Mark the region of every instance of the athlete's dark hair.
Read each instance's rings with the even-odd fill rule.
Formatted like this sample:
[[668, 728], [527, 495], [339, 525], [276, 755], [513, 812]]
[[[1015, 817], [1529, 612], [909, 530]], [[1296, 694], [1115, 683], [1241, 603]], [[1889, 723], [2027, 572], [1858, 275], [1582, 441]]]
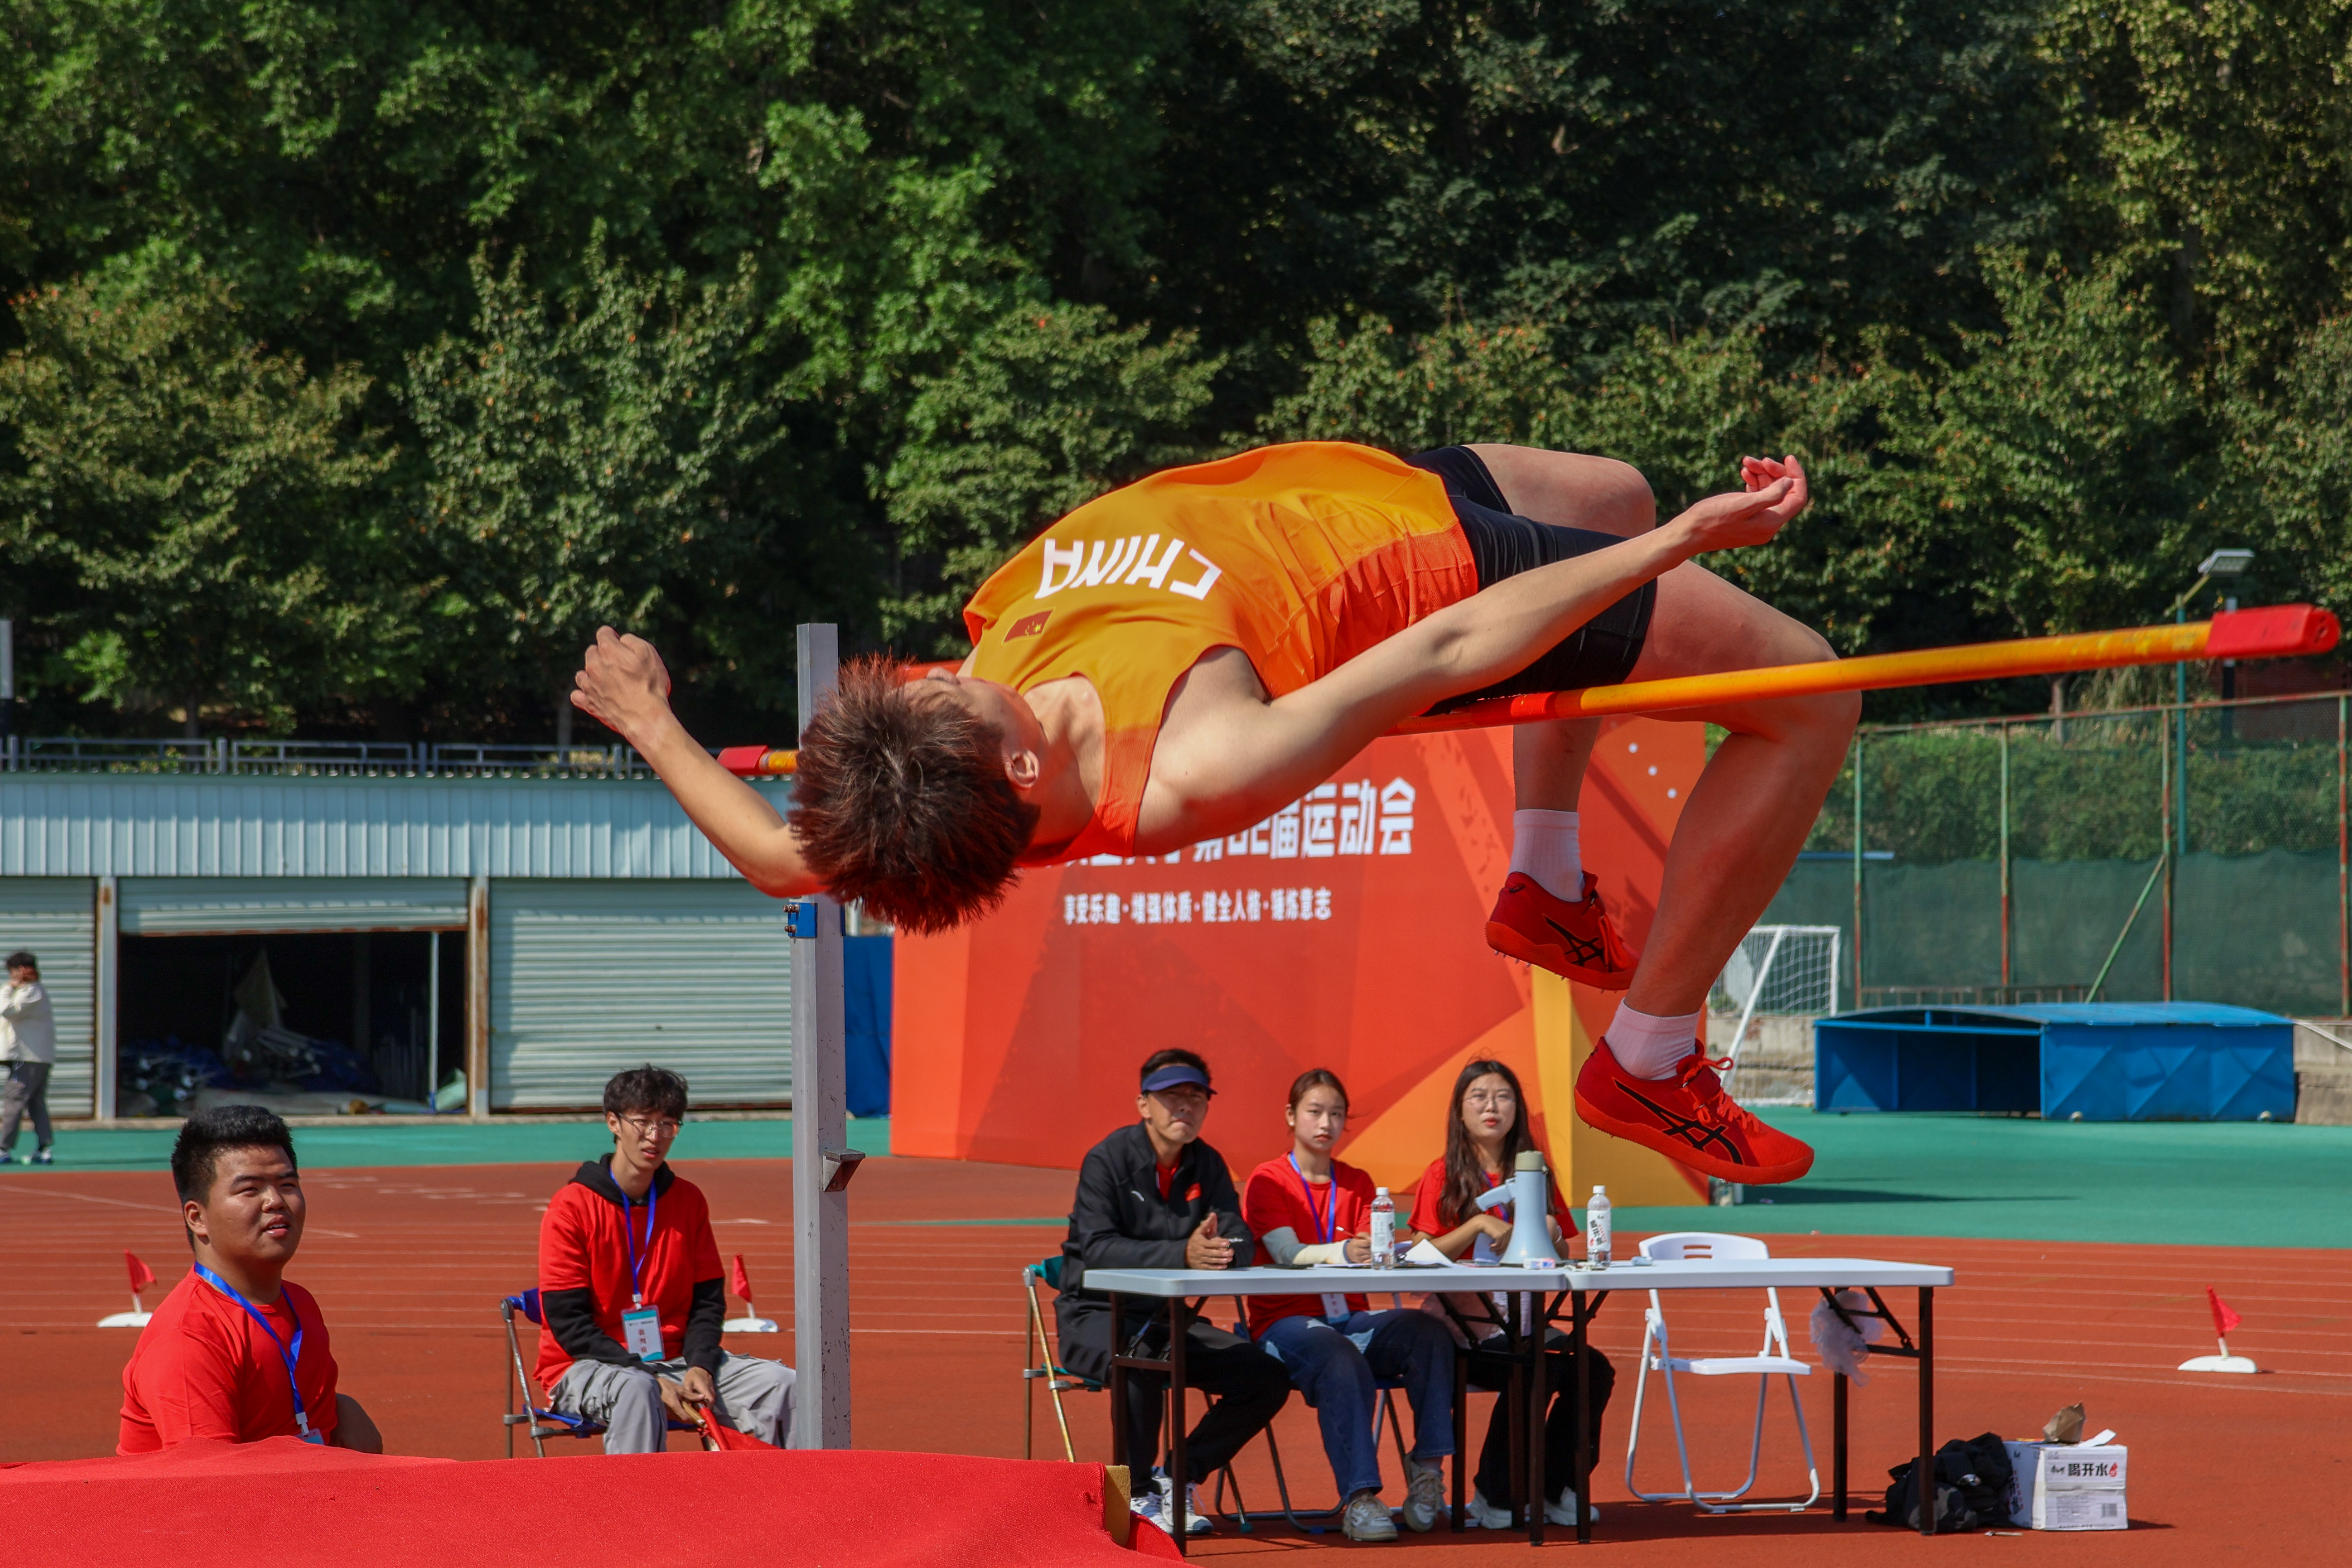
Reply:
[[1475, 1200], [1487, 1191], [1486, 1178], [1463, 1111], [1464, 1097], [1476, 1079], [1490, 1075], [1502, 1077], [1510, 1087], [1517, 1107], [1511, 1125], [1505, 1133], [1501, 1160], [1506, 1177], [1515, 1169], [1517, 1154], [1537, 1148], [1529, 1127], [1526, 1097], [1515, 1071], [1506, 1064], [1495, 1059], [1473, 1059], [1458, 1073], [1451, 1098], [1444, 1153], [1444, 1179], [1438, 1207], [1439, 1222], [1449, 1229], [1465, 1222], [1475, 1211]]
[[7, 955], [5, 961], [5, 965], [7, 969], [30, 968], [37, 970], [38, 962], [35, 954], [28, 951], [20, 950]]
[[677, 1072], [648, 1063], [616, 1074], [604, 1086], [602, 1105], [604, 1113], [622, 1117], [632, 1113], [651, 1114], [682, 1121], [688, 1104], [688, 1085]]
[[868, 911], [915, 935], [942, 931], [994, 909], [1011, 885], [1040, 815], [1006, 779], [997, 752], [999, 738], [983, 721], [949, 701], [924, 700], [889, 660], [868, 656], [843, 668], [835, 692], [822, 705], [799, 742], [790, 822], [810, 867], [835, 899], [862, 901]]
[[1294, 1111], [1307, 1093], [1318, 1087], [1328, 1088], [1339, 1096], [1344, 1110], [1349, 1104], [1348, 1093], [1339, 1078], [1328, 1068], [1315, 1068], [1302, 1073], [1291, 1085], [1288, 1095], [1288, 1108]]
[[226, 1151], [243, 1148], [282, 1148], [290, 1163], [296, 1160], [290, 1130], [277, 1113], [263, 1107], [234, 1104], [215, 1107], [189, 1118], [175, 1139], [170, 1163], [175, 1188], [182, 1201], [206, 1202], [215, 1176], [219, 1155]]
[[1199, 1070], [1204, 1079], [1213, 1079], [1213, 1075], [1204, 1058], [1192, 1050], [1181, 1047], [1172, 1047], [1156, 1051], [1145, 1059], [1139, 1071], [1139, 1083], [1148, 1079], [1162, 1068], [1176, 1064], [1187, 1065]]

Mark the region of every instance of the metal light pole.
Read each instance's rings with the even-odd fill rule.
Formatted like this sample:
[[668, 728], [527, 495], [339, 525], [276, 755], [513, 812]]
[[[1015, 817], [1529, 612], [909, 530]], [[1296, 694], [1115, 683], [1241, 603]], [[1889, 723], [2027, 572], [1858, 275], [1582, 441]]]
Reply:
[[[846, 1448], [851, 1445], [846, 1184], [859, 1157], [846, 1149], [845, 1037], [841, 906], [822, 894], [792, 906], [793, 1111], [795, 1338], [793, 1447]], [[831, 625], [803, 625], [797, 629], [798, 732], [804, 734], [818, 707], [835, 687], [838, 665], [837, 628]]]

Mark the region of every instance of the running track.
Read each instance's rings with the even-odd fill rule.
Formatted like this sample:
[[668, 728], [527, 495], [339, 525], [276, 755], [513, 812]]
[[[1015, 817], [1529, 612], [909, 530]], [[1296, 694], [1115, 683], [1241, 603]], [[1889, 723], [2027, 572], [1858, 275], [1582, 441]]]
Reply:
[[[1694, 1543], [1724, 1541], [1741, 1564], [1876, 1563], [1960, 1552], [2103, 1564], [2338, 1563], [2352, 1560], [2340, 1499], [2352, 1475], [2352, 1256], [2331, 1250], [1778, 1237], [1781, 1255], [1875, 1255], [1952, 1265], [1960, 1283], [1938, 1296], [1938, 1438], [1986, 1431], [2033, 1436], [2052, 1410], [2077, 1399], [2131, 1447], [2133, 1531], [1937, 1542], [1826, 1516], [1696, 1520], [1685, 1508], [1626, 1503], [1621, 1468], [1641, 1299], [1621, 1296], [1603, 1311], [1595, 1339], [1630, 1374], [1610, 1413], [1596, 1492], [1605, 1554], [1685, 1568]], [[531, 1276], [538, 1212], [569, 1167], [538, 1164], [312, 1172], [309, 1233], [295, 1273], [328, 1310], [345, 1388], [369, 1405], [394, 1450], [482, 1459], [500, 1456], [507, 1369], [495, 1302]], [[859, 1447], [1017, 1456], [1021, 1441], [1019, 1266], [1056, 1247], [1071, 1178], [1064, 1173], [895, 1158], [865, 1165], [851, 1196], [856, 1436]], [[185, 1247], [165, 1176], [133, 1173], [11, 1172], [0, 1187], [9, 1284], [0, 1392], [0, 1460], [90, 1456], [110, 1450], [130, 1331], [96, 1331], [96, 1318], [126, 1306], [121, 1251], [136, 1249], [169, 1285], [180, 1275]], [[741, 1253], [782, 1336], [730, 1335], [731, 1350], [790, 1355], [790, 1170], [786, 1162], [734, 1161], [680, 1166], [709, 1193], [722, 1252]], [[1912, 1368], [1886, 1362], [1855, 1398], [1854, 1482], [1866, 1491], [1913, 1441]], [[1744, 1353], [1759, 1336], [1758, 1301], [1727, 1294], [1667, 1301], [1681, 1348]], [[1736, 1386], [1698, 1389], [1685, 1414], [1720, 1416], [1695, 1453], [1703, 1481], [1742, 1469], [1748, 1405]], [[2259, 1378], [2197, 1378], [2171, 1369], [2211, 1346], [2206, 1285], [2216, 1285], [2247, 1321], [2231, 1344], [2266, 1367]], [[1312, 1413], [1295, 1401], [1276, 1425], [1297, 1501], [1330, 1500]], [[1202, 1556], [1287, 1553], [1347, 1543], [1266, 1528], [1203, 1543]], [[1400, 1548], [1458, 1562], [1502, 1562], [1518, 1550], [1488, 1535], [1440, 1532]], [[1775, 1394], [1761, 1489], [1802, 1484], [1782, 1404]], [[1069, 1396], [1079, 1458], [1108, 1458], [1104, 1400]], [[1263, 1445], [1252, 1445], [1241, 1471], [1253, 1507], [1274, 1500]], [[1644, 1478], [1659, 1486], [1672, 1459], [1669, 1431], [1654, 1424], [1644, 1441]], [[1827, 1468], [1828, 1378], [1805, 1389], [1817, 1453]], [[1038, 1453], [1057, 1452], [1059, 1437], [1039, 1396]], [[1804, 1301], [1785, 1301], [1804, 1355]]]

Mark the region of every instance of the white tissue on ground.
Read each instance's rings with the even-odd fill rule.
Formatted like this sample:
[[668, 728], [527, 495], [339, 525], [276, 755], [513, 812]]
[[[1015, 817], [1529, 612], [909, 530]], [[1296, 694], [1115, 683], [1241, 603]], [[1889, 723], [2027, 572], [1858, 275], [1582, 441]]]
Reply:
[[1838, 1292], [1837, 1303], [1855, 1317], [1859, 1331], [1837, 1313], [1826, 1300], [1816, 1302], [1810, 1316], [1810, 1338], [1827, 1366], [1860, 1385], [1867, 1385], [1869, 1375], [1861, 1370], [1870, 1344], [1884, 1337], [1886, 1326], [1882, 1319], [1859, 1315], [1874, 1310], [1865, 1294], [1859, 1290], [1848, 1289]]

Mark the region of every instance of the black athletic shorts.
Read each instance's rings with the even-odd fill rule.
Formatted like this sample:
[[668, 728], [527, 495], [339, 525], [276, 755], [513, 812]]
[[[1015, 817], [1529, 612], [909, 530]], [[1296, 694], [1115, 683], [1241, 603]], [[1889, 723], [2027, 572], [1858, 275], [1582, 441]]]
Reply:
[[[1536, 567], [1579, 556], [1620, 542], [1620, 535], [1540, 522], [1515, 514], [1481, 458], [1465, 446], [1437, 448], [1405, 459], [1412, 465], [1436, 474], [1443, 480], [1473, 556], [1480, 589]], [[1483, 689], [1444, 700], [1429, 710], [1443, 713], [1486, 699], [1616, 684], [1627, 679], [1643, 648], [1657, 595], [1654, 580], [1617, 601], [1517, 674]]]

